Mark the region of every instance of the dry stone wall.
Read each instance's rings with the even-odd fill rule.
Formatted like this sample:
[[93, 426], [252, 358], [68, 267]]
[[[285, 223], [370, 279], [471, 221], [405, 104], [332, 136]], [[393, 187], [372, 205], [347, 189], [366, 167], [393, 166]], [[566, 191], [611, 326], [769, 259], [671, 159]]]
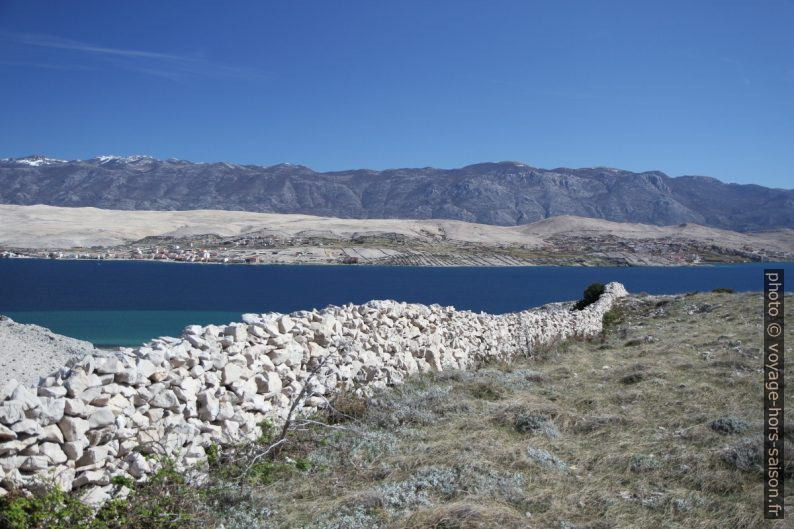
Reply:
[[243, 314], [243, 322], [228, 325], [188, 326], [180, 338], [162, 337], [135, 349], [125, 349], [112, 356], [88, 355], [41, 379], [37, 387], [29, 387], [12, 380], [0, 389], [0, 495], [12, 488], [33, 489], [47, 481], [67, 490], [80, 489], [86, 502], [98, 505], [108, 498], [112, 477], [119, 475], [142, 481], [155, 469], [152, 454], [171, 456], [181, 468], [206, 460], [206, 449], [214, 443], [221, 445], [257, 438], [262, 419], [283, 422], [294, 400], [302, 395], [298, 410], [307, 414], [325, 406], [333, 393], [343, 388], [364, 395], [379, 387], [400, 383], [410, 373], [473, 368], [488, 360], [509, 360], [538, 346], [569, 337], [594, 335], [601, 331], [603, 315], [626, 291], [620, 283], [609, 283], [600, 299], [580, 312], [572, 310], [572, 303], [559, 303], [517, 313], [498, 315], [458, 311], [453, 308], [382, 301], [287, 314]]

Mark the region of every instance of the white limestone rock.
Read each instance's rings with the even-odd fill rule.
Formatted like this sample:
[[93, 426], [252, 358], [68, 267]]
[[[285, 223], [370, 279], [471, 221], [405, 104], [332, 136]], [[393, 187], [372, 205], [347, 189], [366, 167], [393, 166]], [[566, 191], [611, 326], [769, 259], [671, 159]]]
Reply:
[[26, 471], [31, 472], [36, 472], [44, 470], [48, 468], [50, 461], [48, 457], [44, 455], [33, 455], [35, 456], [30, 456], [25, 459], [19, 469]]
[[68, 416], [86, 418], [89, 416], [93, 409], [93, 407], [89, 406], [83, 401], [80, 399], [66, 399], [65, 401], [64, 414]]
[[112, 484], [101, 487], [90, 487], [81, 497], [81, 501], [92, 507], [96, 508], [100, 506], [110, 499], [110, 493], [113, 488]]
[[101, 385], [101, 381], [99, 377], [93, 373], [89, 374], [82, 370], [75, 370], [63, 386], [67, 389], [67, 395], [71, 398], [79, 397], [87, 390]]
[[158, 370], [156, 365], [151, 361], [147, 359], [143, 358], [139, 358], [137, 362], [135, 370], [137, 371], [137, 376], [144, 380], [148, 379]]
[[38, 412], [38, 418], [45, 424], [50, 424], [58, 422], [64, 415], [65, 411], [65, 398], [49, 397], [41, 397], [39, 398], [41, 405]]
[[57, 465], [66, 462], [68, 458], [59, 444], [50, 442], [40, 444], [40, 453], [48, 458], [50, 463]]
[[19, 382], [15, 379], [10, 379], [4, 384], [0, 388], [0, 403], [8, 399], [10, 399], [15, 389], [19, 386]]
[[138, 453], [131, 453], [126, 459], [129, 465], [128, 471], [134, 478], [141, 478], [151, 473], [152, 469], [145, 457]]
[[4, 425], [0, 424], [0, 442], [4, 441], [15, 440], [17, 437], [17, 433]]
[[24, 419], [11, 425], [11, 430], [15, 432], [19, 435], [20, 434], [31, 436], [38, 436], [41, 432], [41, 426], [36, 420], [30, 419]]
[[57, 424], [50, 424], [50, 425], [43, 427], [41, 432], [38, 437], [40, 442], [52, 442], [60, 444], [64, 442], [63, 434]]
[[78, 470], [82, 467], [93, 465], [95, 469], [97, 465], [100, 467], [105, 465], [107, 461], [109, 453], [109, 448], [105, 445], [100, 446], [94, 446], [87, 448], [76, 462], [76, 467]]
[[82, 440], [78, 441], [66, 442], [61, 445], [63, 450], [66, 455], [68, 460], [72, 461], [76, 461], [83, 455], [84, 451], [88, 444], [88, 440]]
[[56, 385], [50, 386], [39, 386], [37, 390], [37, 395], [40, 397], [47, 397], [58, 398], [67, 396], [67, 391], [64, 386]]
[[39, 407], [41, 403], [35, 392], [20, 384], [15, 388], [10, 397], [10, 401], [17, 402], [21, 404], [26, 411], [35, 409]]
[[248, 339], [248, 335], [247, 328], [242, 325], [231, 325], [226, 327], [224, 334], [232, 339], [236, 342], [243, 342]]
[[89, 421], [76, 417], [65, 416], [57, 423], [61, 431], [65, 441], [78, 441], [84, 438], [85, 433], [89, 430]]
[[0, 450], [0, 454], [12, 454], [10, 455], [3, 455], [3, 457], [0, 457], [0, 469], [6, 474], [21, 467], [27, 457], [28, 456], [14, 455], [17, 451], [5, 453]]
[[279, 333], [283, 334], [287, 334], [294, 328], [295, 324], [293, 320], [288, 316], [285, 315], [278, 319], [278, 329]]
[[219, 405], [219, 409], [215, 420], [220, 421], [225, 421], [232, 418], [235, 412], [233, 405], [227, 401], [222, 401]]
[[0, 443], [0, 455], [15, 455], [23, 452], [30, 447], [36, 444], [38, 438], [34, 437], [30, 437], [23, 439], [17, 438], [16, 440]]
[[154, 407], [166, 409], [174, 411], [178, 411], [180, 406], [179, 400], [172, 390], [163, 390], [154, 396], [154, 398], [150, 401], [150, 405]]
[[224, 385], [228, 385], [238, 380], [241, 376], [244, 368], [237, 364], [233, 363], [228, 363], [223, 367], [222, 374], [222, 381]]
[[258, 393], [280, 393], [282, 389], [282, 383], [281, 379], [276, 372], [270, 371], [257, 375], [253, 379], [256, 384]]
[[25, 415], [24, 413], [25, 409], [23, 404], [17, 401], [5, 400], [0, 406], [0, 424], [9, 426], [24, 419]]
[[115, 416], [112, 410], [107, 407], [99, 407], [88, 418], [89, 429], [98, 429], [114, 424]]
[[198, 403], [198, 415], [201, 420], [210, 422], [215, 420], [220, 411], [220, 401], [209, 391], [204, 391], [198, 395], [197, 399]]
[[109, 374], [114, 375], [119, 373], [123, 371], [125, 367], [120, 360], [112, 356], [110, 356], [98, 362], [96, 368], [96, 372], [99, 374]]

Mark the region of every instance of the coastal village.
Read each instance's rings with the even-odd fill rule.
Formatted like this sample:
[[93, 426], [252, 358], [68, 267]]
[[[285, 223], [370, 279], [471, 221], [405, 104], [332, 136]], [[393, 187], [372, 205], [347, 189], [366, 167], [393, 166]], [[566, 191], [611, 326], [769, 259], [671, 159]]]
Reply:
[[636, 266], [643, 265], [687, 265], [794, 260], [794, 253], [715, 244], [705, 245], [701, 242], [673, 237], [632, 239], [609, 235], [576, 236], [558, 235], [547, 239], [542, 247], [503, 243], [492, 245], [442, 239], [428, 241], [387, 234], [380, 236], [339, 239], [315, 237], [282, 237], [275, 235], [249, 235], [223, 238], [213, 235], [180, 238], [152, 237], [118, 246], [62, 249], [52, 248], [0, 248], [0, 258], [30, 258], [116, 260], [145, 260], [175, 262], [233, 264], [362, 264], [429, 266], [521, 266], [544, 265]]

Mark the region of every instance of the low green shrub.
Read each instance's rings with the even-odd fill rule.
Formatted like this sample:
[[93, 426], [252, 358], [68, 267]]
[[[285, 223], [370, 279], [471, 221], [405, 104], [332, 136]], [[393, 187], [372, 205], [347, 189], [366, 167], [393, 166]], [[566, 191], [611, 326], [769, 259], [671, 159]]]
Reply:
[[308, 472], [311, 468], [311, 461], [307, 458], [299, 458], [295, 460], [295, 467], [299, 470], [304, 472]]
[[219, 445], [215, 443], [212, 443], [206, 448], [207, 462], [210, 467], [215, 467], [219, 465], [220, 459], [220, 449]]
[[604, 292], [606, 287], [601, 283], [591, 283], [585, 290], [583, 294], [583, 298], [576, 303], [575, 310], [583, 310], [584, 308], [597, 301]]
[[81, 501], [78, 493], [66, 493], [56, 486], [28, 496], [13, 492], [0, 499], [0, 529], [187, 529], [195, 527], [197, 520], [205, 520], [209, 515], [206, 509], [208, 493], [206, 488], [197, 487], [187, 483], [183, 475], [175, 469], [173, 461], [165, 459], [160, 461], [161, 469], [140, 485], [135, 485], [131, 479], [119, 476], [113, 478], [112, 483], [118, 487], [125, 487], [131, 489], [126, 498], [116, 498], [107, 502], [97, 511]]
[[603, 314], [602, 319], [602, 327], [604, 331], [607, 331], [608, 329], [617, 325], [623, 321], [624, 315], [623, 311], [619, 306], [615, 306]]
[[54, 487], [42, 494], [30, 497], [15, 493], [0, 497], [0, 529], [84, 529], [100, 528], [104, 526], [94, 524], [94, 518], [92, 509], [81, 501], [76, 496], [67, 494], [58, 487]]

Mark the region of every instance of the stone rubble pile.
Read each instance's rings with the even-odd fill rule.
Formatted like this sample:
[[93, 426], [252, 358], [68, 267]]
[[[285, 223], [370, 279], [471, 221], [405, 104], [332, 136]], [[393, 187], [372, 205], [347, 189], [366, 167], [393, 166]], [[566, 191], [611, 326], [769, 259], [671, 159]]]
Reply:
[[590, 336], [601, 332], [602, 316], [626, 291], [620, 283], [610, 283], [599, 300], [581, 311], [571, 310], [572, 303], [558, 303], [531, 310], [501, 315], [457, 311], [452, 308], [382, 301], [289, 314], [244, 314], [243, 322], [227, 325], [187, 326], [181, 338], [162, 337], [135, 349], [124, 349], [115, 355], [94, 354], [70, 361], [67, 366], [44, 378], [33, 388], [11, 381], [0, 388], [0, 495], [11, 489], [33, 490], [45, 483], [55, 483], [65, 490], [80, 489], [85, 502], [97, 505], [108, 499], [114, 475], [143, 480], [156, 469], [154, 454], [169, 456], [183, 469], [206, 459], [206, 449], [213, 444], [224, 445], [257, 438], [263, 418], [283, 423], [293, 401], [308, 383], [298, 410], [302, 414], [318, 410], [340, 389], [366, 394], [379, 387], [400, 383], [410, 373], [454, 369], [473, 369], [486, 360], [505, 360], [529, 353], [532, 347], [575, 336]]

